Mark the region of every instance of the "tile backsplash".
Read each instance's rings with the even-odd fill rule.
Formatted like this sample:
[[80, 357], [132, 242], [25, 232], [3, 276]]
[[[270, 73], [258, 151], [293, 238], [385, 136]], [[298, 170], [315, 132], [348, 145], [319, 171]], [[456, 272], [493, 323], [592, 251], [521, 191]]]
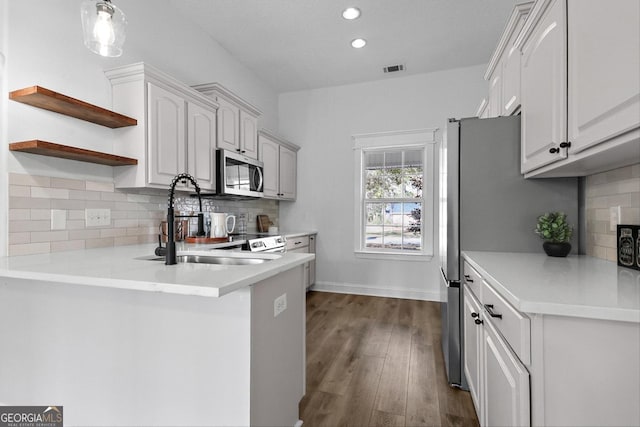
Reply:
[[616, 261], [616, 231], [610, 229], [610, 208], [620, 206], [621, 218], [621, 224], [640, 224], [640, 163], [633, 165], [593, 175], [586, 177], [585, 185], [586, 233], [586, 250], [588, 255], [612, 261]]
[[[158, 191], [151, 194], [142, 194], [115, 189], [112, 182], [69, 179], [11, 173], [9, 177], [9, 256], [21, 255], [156, 242], [160, 223], [166, 218], [167, 192]], [[271, 218], [278, 218], [279, 208], [278, 201], [265, 199], [246, 201], [203, 199], [203, 211], [232, 213], [239, 217], [244, 215], [247, 232], [256, 231], [256, 214], [267, 214]], [[111, 214], [110, 226], [87, 227], [85, 221], [85, 209], [109, 209]], [[186, 197], [178, 197], [175, 202], [175, 209], [181, 211], [197, 211], [197, 199]], [[52, 210], [63, 211], [62, 218], [66, 217], [64, 229], [52, 230], [51, 223]]]

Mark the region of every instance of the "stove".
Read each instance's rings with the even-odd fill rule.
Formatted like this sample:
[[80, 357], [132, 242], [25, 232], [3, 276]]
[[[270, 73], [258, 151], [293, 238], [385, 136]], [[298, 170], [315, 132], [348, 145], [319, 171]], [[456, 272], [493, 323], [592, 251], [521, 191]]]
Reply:
[[285, 250], [286, 242], [284, 237], [279, 235], [253, 234], [239, 234], [230, 236], [230, 241], [245, 241], [241, 249], [254, 252], [284, 252]]
[[277, 235], [273, 236], [262, 236], [247, 240], [248, 251], [249, 250], [253, 252], [284, 252], [286, 243], [284, 237]]

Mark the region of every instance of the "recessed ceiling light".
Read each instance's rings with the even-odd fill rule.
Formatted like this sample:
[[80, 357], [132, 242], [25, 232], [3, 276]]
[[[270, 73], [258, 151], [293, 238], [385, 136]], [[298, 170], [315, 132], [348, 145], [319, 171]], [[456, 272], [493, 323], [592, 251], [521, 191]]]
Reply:
[[348, 20], [352, 20], [356, 19], [360, 16], [361, 12], [358, 8], [352, 7], [350, 7], [345, 9], [342, 13], [343, 18]]
[[365, 39], [359, 38], [352, 40], [351, 44], [352, 46], [353, 47], [359, 49], [359, 48], [363, 48], [366, 44], [367, 43]]

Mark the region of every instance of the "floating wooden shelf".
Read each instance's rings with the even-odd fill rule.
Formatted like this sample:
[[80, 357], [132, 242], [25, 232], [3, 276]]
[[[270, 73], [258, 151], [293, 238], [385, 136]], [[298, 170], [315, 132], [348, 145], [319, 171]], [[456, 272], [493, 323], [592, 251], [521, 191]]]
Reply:
[[23, 152], [47, 156], [93, 163], [111, 166], [137, 165], [137, 159], [123, 157], [105, 153], [62, 145], [39, 140], [33, 140], [29, 141], [17, 142], [9, 144], [10, 151]]
[[13, 91], [9, 93], [9, 99], [76, 118], [111, 128], [117, 128], [137, 125], [137, 120], [123, 115], [85, 102], [53, 91], [39, 86], [33, 86]]

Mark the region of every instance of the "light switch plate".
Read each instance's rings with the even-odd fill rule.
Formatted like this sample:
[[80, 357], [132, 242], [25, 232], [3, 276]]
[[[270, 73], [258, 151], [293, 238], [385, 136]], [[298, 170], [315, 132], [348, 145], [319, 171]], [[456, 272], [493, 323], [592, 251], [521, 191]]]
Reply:
[[66, 229], [67, 212], [66, 210], [52, 209], [51, 212], [51, 230], [62, 230]]

